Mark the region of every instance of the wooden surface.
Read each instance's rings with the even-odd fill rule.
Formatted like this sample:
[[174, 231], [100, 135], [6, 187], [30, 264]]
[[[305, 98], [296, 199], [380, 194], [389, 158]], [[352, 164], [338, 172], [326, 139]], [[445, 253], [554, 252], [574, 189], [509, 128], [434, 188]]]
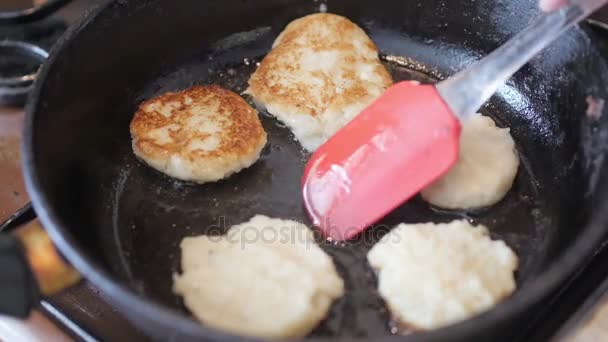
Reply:
[[0, 111], [0, 222], [3, 221], [18, 209], [25, 205], [29, 200], [25, 190], [25, 186], [21, 175], [20, 158], [20, 139], [23, 114], [21, 110], [5, 108], [1, 108]]

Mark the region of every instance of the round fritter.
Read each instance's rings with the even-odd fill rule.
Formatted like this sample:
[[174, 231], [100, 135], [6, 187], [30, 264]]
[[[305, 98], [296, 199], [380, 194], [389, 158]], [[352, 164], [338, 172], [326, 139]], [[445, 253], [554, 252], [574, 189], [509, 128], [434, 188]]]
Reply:
[[497, 127], [491, 118], [477, 114], [464, 122], [460, 140], [460, 148], [458, 161], [444, 176], [422, 191], [422, 197], [430, 203], [438, 207], [448, 209], [475, 209], [493, 205], [500, 201], [510, 190], [516, 177], [519, 165], [519, 159], [515, 147], [515, 143], [508, 128]]
[[334, 300], [343, 295], [344, 285], [336, 270], [332, 260], [315, 242], [312, 231], [301, 223], [258, 215], [245, 223], [232, 227], [225, 236], [202, 236], [185, 238], [181, 244], [182, 255], [181, 259], [182, 275], [174, 275], [174, 291], [183, 297], [185, 304], [200, 321], [207, 325], [241, 335], [265, 338], [304, 337], [326, 316]]
[[259, 67], [249, 80], [249, 87], [246, 92], [254, 97], [257, 104], [286, 124], [303, 146], [309, 151], [313, 151], [375, 100], [392, 84], [392, 78], [380, 61], [376, 46], [362, 29], [346, 18], [332, 14], [321, 13], [309, 15], [291, 22], [275, 41], [273, 49], [263, 60]]
[[256, 110], [237, 94], [215, 85], [209, 86], [196, 86], [177, 93], [166, 93], [141, 104], [130, 125], [133, 149], [136, 155], [150, 166], [174, 178], [201, 183], [217, 181], [252, 165], [258, 158], [267, 141], [267, 137]]
[[401, 224], [380, 240], [368, 254], [368, 262], [377, 271], [379, 292], [386, 302], [394, 318], [408, 327], [421, 330], [428, 330], [437, 328], [464, 320], [491, 308], [511, 294], [516, 288], [514, 273], [518, 266], [518, 259], [514, 252], [502, 241], [492, 241], [485, 226], [473, 226], [465, 221], [455, 221], [448, 224]]

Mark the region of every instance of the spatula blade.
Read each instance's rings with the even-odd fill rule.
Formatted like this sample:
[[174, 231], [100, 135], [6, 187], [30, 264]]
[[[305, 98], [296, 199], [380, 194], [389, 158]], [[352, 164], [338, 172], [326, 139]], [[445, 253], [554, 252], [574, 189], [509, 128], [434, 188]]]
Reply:
[[310, 216], [326, 237], [339, 241], [350, 239], [397, 207], [444, 174], [457, 160], [461, 125], [433, 86], [407, 82], [401, 82], [391, 87], [377, 100], [315, 152], [307, 165], [303, 179], [303, 193], [305, 205]]

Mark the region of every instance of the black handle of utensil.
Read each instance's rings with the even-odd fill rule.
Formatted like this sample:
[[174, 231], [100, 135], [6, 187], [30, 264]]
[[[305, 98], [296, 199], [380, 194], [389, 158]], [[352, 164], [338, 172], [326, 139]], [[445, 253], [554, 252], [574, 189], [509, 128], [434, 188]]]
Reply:
[[37, 217], [32, 206], [28, 204], [13, 215], [0, 226], [0, 314], [9, 315], [22, 318], [27, 316], [31, 310], [36, 306], [42, 297], [52, 295], [79, 282], [81, 278], [80, 274], [69, 265], [55, 249], [50, 239], [38, 222], [33, 220]]
[[24, 248], [17, 238], [8, 233], [15, 231], [19, 227], [33, 220], [36, 216], [30, 203], [10, 217], [0, 226], [0, 313], [6, 315], [22, 318], [26, 317], [34, 306], [39, 302], [40, 296], [34, 275], [28, 263]]
[[33, 272], [30, 268], [23, 248], [18, 239], [8, 234], [0, 234], [0, 313], [20, 318], [24, 318], [28, 316], [31, 310], [40, 301], [40, 296]]
[[49, 0], [43, 4], [22, 10], [0, 12], [0, 25], [15, 24], [21, 24], [28, 23], [43, 19], [51, 15], [73, 0]]

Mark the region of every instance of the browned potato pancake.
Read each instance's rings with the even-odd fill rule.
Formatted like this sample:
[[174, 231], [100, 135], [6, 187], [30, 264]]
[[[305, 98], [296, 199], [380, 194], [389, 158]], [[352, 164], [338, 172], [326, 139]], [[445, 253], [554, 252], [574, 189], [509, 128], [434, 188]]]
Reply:
[[130, 125], [133, 150], [138, 157], [152, 167], [174, 178], [201, 183], [217, 181], [252, 165], [258, 158], [267, 141], [267, 137], [256, 111], [243, 99], [235, 93], [214, 85], [208, 86], [196, 86], [177, 93], [166, 93], [141, 104]]
[[300, 142], [307, 150], [313, 151], [357, 115], [383, 93], [392, 83], [391, 76], [381, 63], [376, 46], [362, 29], [346, 18], [332, 14], [319, 13], [307, 16], [291, 22], [275, 41], [272, 51], [264, 58], [259, 67], [249, 80], [249, 87], [246, 93], [252, 95], [259, 106], [266, 109], [289, 127]]

